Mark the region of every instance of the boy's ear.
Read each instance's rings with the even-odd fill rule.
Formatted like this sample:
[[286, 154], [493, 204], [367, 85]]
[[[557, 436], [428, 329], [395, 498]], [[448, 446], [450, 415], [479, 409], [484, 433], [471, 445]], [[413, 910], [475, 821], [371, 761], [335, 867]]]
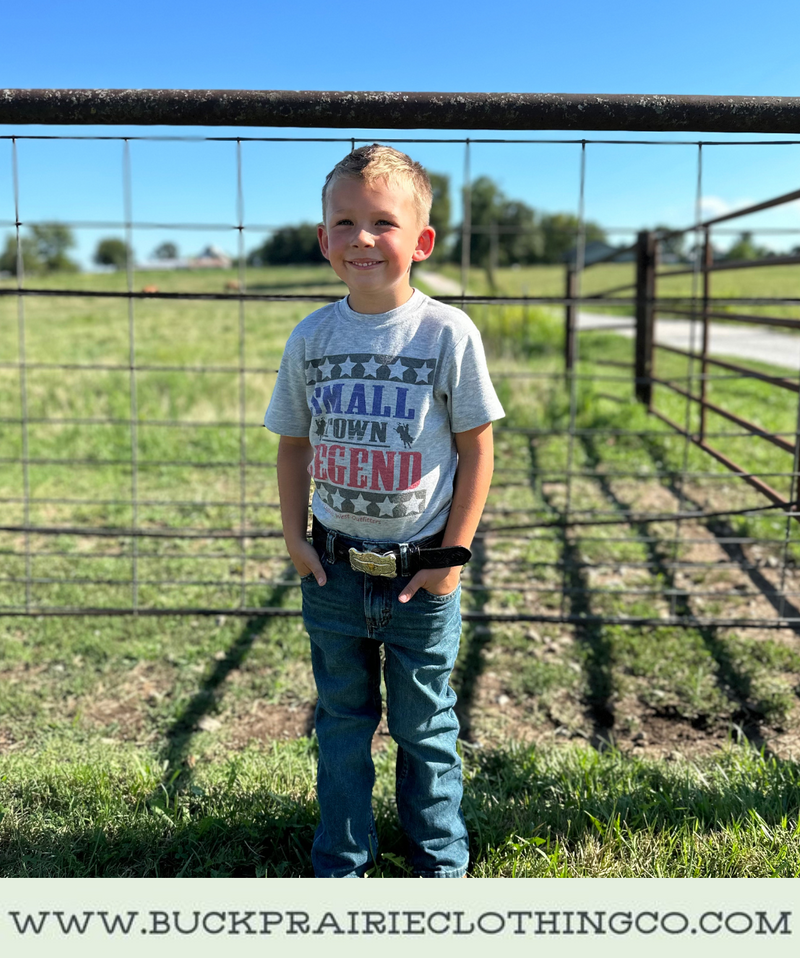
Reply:
[[426, 226], [419, 235], [416, 248], [412, 256], [412, 262], [419, 262], [429, 258], [434, 248], [435, 242], [435, 232], [434, 228], [430, 226]]
[[325, 259], [329, 259], [328, 252], [328, 239], [326, 230], [324, 224], [319, 224], [317, 228], [317, 233], [320, 249]]

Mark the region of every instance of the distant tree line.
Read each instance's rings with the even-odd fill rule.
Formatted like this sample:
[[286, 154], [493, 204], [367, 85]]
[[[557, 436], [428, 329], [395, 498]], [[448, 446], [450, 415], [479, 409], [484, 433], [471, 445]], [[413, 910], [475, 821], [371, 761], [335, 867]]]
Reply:
[[[572, 213], [540, 213], [522, 201], [509, 199], [491, 178], [483, 176], [472, 182], [468, 200], [470, 213], [469, 258], [471, 264], [485, 269], [490, 283], [494, 287], [494, 269], [513, 265], [562, 264], [576, 244], [580, 221]], [[25, 273], [34, 274], [61, 271], [77, 271], [80, 267], [67, 253], [77, 245], [71, 228], [60, 222], [48, 222], [31, 226], [20, 236], [19, 249]], [[262, 244], [248, 254], [246, 263], [251, 266], [324, 263], [317, 239], [317, 224], [305, 222], [275, 229]], [[464, 238], [463, 224], [452, 225], [449, 179], [446, 175], [433, 173], [431, 179], [433, 194], [430, 222], [438, 235], [432, 263], [461, 262]], [[97, 244], [93, 257], [95, 264], [121, 269], [126, 267], [131, 251], [127, 243], [118, 237], [104, 237]], [[715, 258], [732, 261], [760, 259], [776, 255], [774, 250], [756, 243], [751, 232], [743, 232], [725, 253], [715, 252]], [[686, 249], [686, 234], [679, 234], [662, 241], [661, 250], [675, 261], [691, 259], [697, 254], [697, 248]], [[0, 271], [16, 275], [18, 262], [17, 237], [9, 234], [0, 253]], [[606, 233], [599, 224], [588, 220], [584, 225], [586, 242], [607, 241]], [[174, 242], [164, 241], [151, 254], [157, 259], [178, 259], [178, 247]], [[669, 234], [670, 226], [658, 225], [656, 231]], [[790, 251], [800, 255], [800, 245]]]
[[[75, 246], [75, 240], [71, 229], [63, 223], [49, 222], [30, 226], [28, 232], [20, 235], [19, 248], [24, 272], [30, 274], [63, 271], [76, 272], [80, 266], [67, 255], [67, 251]], [[6, 237], [6, 241], [0, 256], [0, 271], [16, 275], [18, 264], [18, 247], [16, 237], [12, 234]]]
[[[495, 267], [563, 262], [565, 254], [575, 245], [579, 224], [576, 216], [568, 213], [539, 213], [522, 201], [509, 199], [491, 178], [483, 176], [472, 182], [469, 197], [471, 231], [470, 240], [470, 262], [491, 272]], [[278, 228], [259, 246], [248, 254], [248, 265], [278, 265], [322, 262], [315, 224], [307, 222]], [[432, 172], [430, 177], [434, 195], [429, 221], [438, 234], [433, 262], [462, 262], [463, 224], [451, 225], [451, 205], [449, 176]], [[605, 240], [606, 234], [598, 224], [587, 221], [585, 228], [587, 241]]]

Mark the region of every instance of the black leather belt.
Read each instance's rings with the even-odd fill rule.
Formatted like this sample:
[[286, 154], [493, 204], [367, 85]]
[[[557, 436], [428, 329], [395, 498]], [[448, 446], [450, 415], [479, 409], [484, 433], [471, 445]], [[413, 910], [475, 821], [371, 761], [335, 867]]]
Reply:
[[[396, 577], [401, 566], [401, 552], [399, 544], [392, 544], [381, 552], [362, 551], [348, 545], [348, 537], [334, 534], [333, 550], [335, 558], [347, 558], [352, 569], [368, 574], [392, 578]], [[407, 568], [410, 576], [421, 570], [443, 568], [465, 565], [471, 559], [471, 551], [464, 547], [443, 547], [421, 548], [411, 541], [407, 546]], [[327, 539], [329, 531], [314, 518], [312, 529], [321, 539]]]

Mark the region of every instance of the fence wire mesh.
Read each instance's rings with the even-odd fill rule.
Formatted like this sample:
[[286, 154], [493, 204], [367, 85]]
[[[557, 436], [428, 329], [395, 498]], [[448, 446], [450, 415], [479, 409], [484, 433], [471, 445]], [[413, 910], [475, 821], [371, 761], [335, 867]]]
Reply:
[[[13, 232], [17, 274], [0, 280], [0, 570], [2, 615], [299, 615], [299, 583], [283, 552], [275, 471], [277, 441], [261, 425], [284, 343], [292, 327], [316, 304], [334, 301], [346, 292], [321, 267], [255, 268], [246, 259], [250, 238], [268, 236], [275, 224], [247, 220], [246, 152], [260, 144], [283, 143], [298, 151], [311, 142], [347, 150], [371, 137], [9, 137], [0, 139], [7, 146], [10, 195], [0, 207], [0, 226]], [[690, 267], [657, 266], [676, 230], [640, 234], [635, 258], [614, 250], [611, 270], [589, 256], [585, 210], [592, 151], [624, 140], [407, 137], [380, 140], [406, 149], [435, 143], [463, 151], [461, 262], [418, 274], [418, 286], [469, 311], [485, 337], [492, 375], [509, 416], [496, 430], [497, 460], [492, 490], [464, 580], [464, 617], [473, 620], [692, 626], [705, 624], [772, 629], [800, 627], [797, 524], [800, 337], [781, 368], [711, 355], [710, 321], [800, 329], [800, 285], [710, 292], [710, 276], [726, 264], [714, 262], [711, 236], [740, 231], [701, 218], [704, 150], [743, 144], [739, 141], [636, 141], [697, 153]], [[57, 218], [75, 230], [111, 230], [123, 237], [129, 251], [125, 269], [114, 273], [25, 275], [25, 230], [51, 220], [26, 217], [24, 145], [39, 140], [54, 144], [73, 141], [117, 151], [120, 218]], [[563, 147], [577, 155], [571, 259], [537, 288], [525, 269], [499, 271], [496, 237], [520, 227], [472, 222], [472, 150], [488, 144], [506, 149]], [[170, 142], [227, 150], [234, 218], [210, 218], [197, 195], [197, 220], [139, 218], [135, 171], [138, 152]], [[235, 237], [236, 256], [231, 267], [158, 273], [137, 266], [132, 253], [137, 236], [171, 230]], [[657, 314], [681, 321], [686, 344], [661, 342]], [[489, 253], [479, 268], [472, 262], [476, 238], [489, 232]], [[795, 255], [761, 261], [773, 271], [798, 269]], [[630, 227], [609, 226], [608, 235], [633, 233]]]

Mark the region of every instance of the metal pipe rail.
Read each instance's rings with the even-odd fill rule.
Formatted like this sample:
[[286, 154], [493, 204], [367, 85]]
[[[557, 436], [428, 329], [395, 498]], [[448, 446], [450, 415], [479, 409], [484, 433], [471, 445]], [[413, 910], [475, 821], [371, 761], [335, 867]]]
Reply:
[[615, 94], [335, 91], [166, 90], [4, 89], [0, 91], [0, 124], [71, 124], [75, 125], [266, 126], [281, 128], [344, 128], [478, 130], [565, 130], [696, 131], [738, 133], [800, 133], [800, 97], [699, 96], [664, 94]]

